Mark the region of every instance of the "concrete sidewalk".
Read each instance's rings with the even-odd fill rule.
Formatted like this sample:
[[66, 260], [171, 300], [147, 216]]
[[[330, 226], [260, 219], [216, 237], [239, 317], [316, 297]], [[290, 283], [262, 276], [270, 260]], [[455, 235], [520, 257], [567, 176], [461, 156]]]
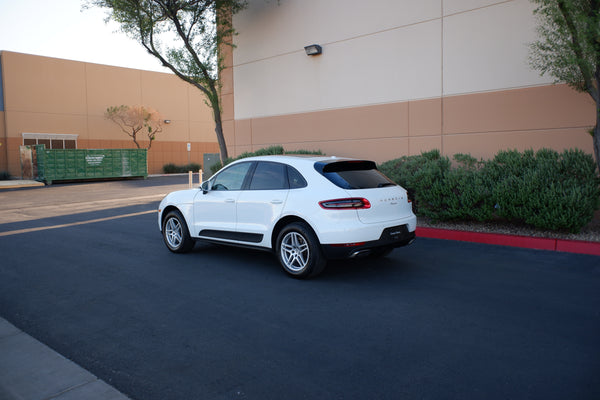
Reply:
[[96, 400], [128, 400], [126, 396], [92, 374], [21, 331], [5, 320], [0, 317], [0, 400], [73, 400], [77, 399]]
[[30, 187], [41, 187], [45, 186], [43, 182], [40, 182], [32, 180], [16, 180], [10, 179], [12, 180], [0, 180], [0, 190], [5, 189], [27, 188]]

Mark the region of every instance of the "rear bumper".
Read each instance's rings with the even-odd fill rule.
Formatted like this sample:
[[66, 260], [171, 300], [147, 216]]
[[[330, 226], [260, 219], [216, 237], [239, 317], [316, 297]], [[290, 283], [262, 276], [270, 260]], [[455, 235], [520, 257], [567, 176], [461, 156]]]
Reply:
[[410, 232], [407, 225], [401, 225], [384, 229], [379, 239], [360, 243], [332, 244], [326, 244], [322, 245], [322, 250], [326, 258], [331, 259], [338, 259], [351, 258], [370, 255], [378, 250], [405, 246], [411, 244], [415, 239], [415, 231]]

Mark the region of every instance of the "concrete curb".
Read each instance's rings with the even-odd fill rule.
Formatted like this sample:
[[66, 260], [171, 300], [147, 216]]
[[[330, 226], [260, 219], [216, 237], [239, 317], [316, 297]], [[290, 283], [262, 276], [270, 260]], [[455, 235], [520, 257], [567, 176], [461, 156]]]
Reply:
[[46, 185], [42, 182], [31, 180], [2, 180], [0, 183], [0, 190], [3, 189], [28, 188], [35, 187], [42, 187]]
[[4, 319], [0, 317], [0, 399], [7, 400], [43, 400], [47, 399], [62, 400], [76, 399], [97, 400], [128, 400], [128, 397], [84, 369], [18, 329]]
[[600, 242], [591, 242], [524, 236], [464, 231], [422, 227], [417, 227], [416, 232], [417, 237], [470, 242], [497, 245], [534, 249], [594, 255], [600, 256]]

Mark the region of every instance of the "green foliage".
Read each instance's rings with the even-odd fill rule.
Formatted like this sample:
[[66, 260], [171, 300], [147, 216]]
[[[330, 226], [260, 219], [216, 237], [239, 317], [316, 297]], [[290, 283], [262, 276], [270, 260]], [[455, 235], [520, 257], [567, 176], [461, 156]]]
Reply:
[[468, 220], [484, 221], [489, 220], [493, 217], [494, 205], [492, 201], [490, 184], [485, 175], [473, 170], [461, 168], [456, 168], [448, 170], [443, 179], [436, 182], [432, 189], [427, 195], [429, 199], [426, 210], [426, 215], [435, 220]]
[[475, 158], [468, 154], [466, 154], [458, 153], [453, 156], [454, 161], [466, 169], [472, 170], [473, 169], [479, 168], [483, 163], [482, 161], [479, 161]]
[[451, 167], [451, 163], [447, 157], [442, 157], [439, 150], [434, 150], [415, 156], [404, 156], [400, 158], [386, 162], [380, 165], [379, 169], [391, 179], [405, 188], [408, 192], [409, 197], [413, 200], [413, 206], [415, 211], [425, 216], [432, 216], [430, 210], [436, 201], [435, 196], [430, 195], [432, 190], [440, 190], [438, 182], [442, 180]]
[[500, 152], [490, 161], [479, 161], [468, 155], [459, 154], [454, 157], [455, 168], [447, 157], [441, 157], [439, 151], [435, 150], [416, 156], [406, 156], [382, 164], [379, 169], [410, 192], [416, 214], [436, 220], [489, 221], [499, 217], [516, 223], [523, 223], [542, 229], [577, 232], [593, 218], [594, 211], [600, 206], [600, 181], [596, 173], [596, 166], [592, 157], [578, 150], [567, 150], [560, 154], [553, 150], [543, 149], [536, 152], [529, 150], [522, 152], [513, 150]]
[[313, 156], [325, 155], [319, 150], [314, 151], [308, 150], [301, 150], [303, 149], [299, 150], [285, 151], [285, 154], [292, 155], [315, 155]]
[[254, 152], [245, 152], [235, 158], [227, 158], [224, 164], [218, 162], [211, 166], [211, 171], [213, 174], [220, 170], [223, 167], [236, 160], [255, 156], [278, 155], [288, 154], [309, 155], [324, 155], [320, 150], [316, 151], [305, 150], [285, 151], [282, 146], [271, 146], [269, 147], [260, 149]]
[[190, 171], [196, 172], [200, 170], [201, 169], [201, 165], [196, 163], [192, 163], [185, 165], [183, 165], [179, 166], [172, 163], [170, 163], [163, 166], [163, 173], [167, 174], [182, 173], [186, 173]]
[[594, 0], [530, 0], [537, 6], [534, 12], [538, 19], [537, 31], [539, 39], [530, 45], [530, 65], [544, 75], [549, 75], [555, 78], [555, 82], [564, 82], [578, 91], [587, 92], [595, 102], [596, 127], [591, 131], [596, 165], [600, 170], [600, 96], [598, 82], [600, 67], [600, 1]]
[[531, 45], [530, 62], [533, 68], [544, 74], [549, 74], [561, 82], [565, 82], [580, 91], [597, 91], [596, 85], [593, 81], [600, 54], [600, 31], [598, 27], [600, 23], [600, 3], [592, 0], [531, 0], [537, 7], [534, 12], [538, 19], [538, 25], [537, 29], [539, 40]]
[[[519, 158], [519, 152], [504, 152], [489, 163], [493, 178], [497, 181], [493, 195], [497, 205], [498, 216], [544, 229], [577, 232], [593, 218], [594, 211], [599, 208], [600, 190], [594, 160], [588, 155], [579, 150], [567, 150], [560, 154], [552, 150], [543, 149], [535, 153], [526, 150]], [[506, 163], [508, 155], [510, 162]]]

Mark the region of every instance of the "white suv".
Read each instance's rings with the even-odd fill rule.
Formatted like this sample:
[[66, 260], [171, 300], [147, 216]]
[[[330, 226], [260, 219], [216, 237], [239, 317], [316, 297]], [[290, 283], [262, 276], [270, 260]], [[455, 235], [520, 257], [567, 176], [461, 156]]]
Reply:
[[242, 159], [228, 165], [198, 188], [172, 192], [162, 200], [159, 207], [158, 222], [165, 244], [171, 252], [181, 253], [191, 251], [196, 240], [275, 251], [285, 271], [296, 278], [314, 277], [323, 270], [327, 259], [385, 255], [395, 248], [411, 244], [415, 240], [416, 217], [406, 191], [377, 170], [375, 162], [332, 157], [263, 156]]

